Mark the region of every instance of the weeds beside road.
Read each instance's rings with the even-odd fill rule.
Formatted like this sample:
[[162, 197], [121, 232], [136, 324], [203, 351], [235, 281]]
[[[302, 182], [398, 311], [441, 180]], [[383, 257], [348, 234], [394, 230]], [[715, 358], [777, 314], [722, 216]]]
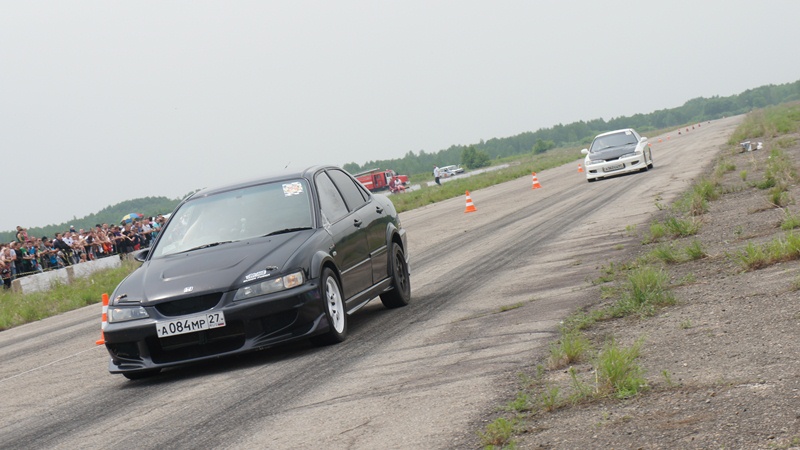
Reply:
[[[626, 231], [641, 242], [623, 250], [627, 257], [598, 268], [599, 302], [592, 307], [575, 313], [563, 323], [560, 339], [551, 345], [549, 359], [536, 362], [531, 373], [520, 374], [520, 391], [478, 435], [482, 446], [489, 448], [785, 448], [800, 446], [800, 237], [797, 204], [800, 192], [794, 161], [800, 160], [800, 104], [751, 113], [736, 131], [707, 174], [672, 206], [658, 205], [662, 212], [645, 231], [629, 227]], [[745, 153], [738, 143], [749, 138], [765, 142], [763, 150]]]

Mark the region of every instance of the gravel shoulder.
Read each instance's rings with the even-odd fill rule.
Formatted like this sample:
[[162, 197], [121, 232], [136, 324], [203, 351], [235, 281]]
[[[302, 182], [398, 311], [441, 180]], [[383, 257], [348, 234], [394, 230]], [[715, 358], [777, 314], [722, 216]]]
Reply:
[[[640, 365], [645, 369], [649, 389], [635, 398], [624, 400], [603, 399], [563, 407], [551, 412], [534, 407], [514, 439], [518, 448], [736, 448], [761, 449], [800, 448], [800, 261], [785, 262], [747, 272], [734, 256], [750, 243], [758, 245], [787, 235], [779, 226], [787, 212], [769, 203], [767, 191], [750, 186], [761, 179], [771, 150], [778, 139], [764, 139], [764, 150], [745, 152], [722, 145], [718, 158], [736, 167], [724, 175], [722, 184], [725, 194], [710, 203], [710, 211], [701, 217], [702, 226], [698, 235], [673, 241], [678, 249], [697, 239], [708, 255], [703, 259], [666, 266], [678, 304], [661, 309], [652, 318], [625, 318], [597, 323], [585, 332], [597, 349], [610, 338], [627, 347], [642, 338]], [[658, 243], [642, 245], [647, 227], [639, 227], [614, 260], [623, 264], [651, 251]], [[567, 369], [547, 370], [531, 393], [534, 399], [549, 386], [569, 386]], [[783, 151], [795, 162], [800, 158], [800, 135], [782, 136]], [[588, 361], [573, 365], [579, 374], [591, 379], [592, 363]], [[536, 378], [536, 364], [547, 365], [542, 357], [532, 365], [527, 375]], [[602, 285], [594, 286], [599, 307], [612, 300], [600, 300]], [[800, 186], [790, 186], [791, 199], [800, 199]], [[794, 215], [800, 208], [794, 201], [787, 208]], [[486, 424], [503, 413], [484, 418]], [[598, 266], [594, 273], [599, 277], [604, 266]], [[666, 210], [654, 220], [664, 219]], [[710, 176], [713, 166], [705, 169]]]

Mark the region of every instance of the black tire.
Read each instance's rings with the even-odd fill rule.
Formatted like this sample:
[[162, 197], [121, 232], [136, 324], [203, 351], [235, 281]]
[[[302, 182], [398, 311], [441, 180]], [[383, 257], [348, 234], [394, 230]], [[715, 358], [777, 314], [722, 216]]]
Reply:
[[160, 373], [161, 369], [150, 369], [152, 370], [147, 370], [132, 372], [123, 372], [123, 376], [129, 380], [139, 380], [149, 378], [154, 376]]
[[312, 343], [316, 345], [327, 345], [339, 343], [345, 340], [347, 335], [347, 314], [345, 310], [345, 305], [338, 279], [331, 269], [325, 268], [322, 273], [320, 281], [320, 291], [329, 328], [326, 333], [311, 338]]
[[652, 169], [654, 167], [652, 155], [652, 152], [649, 152], [650, 160], [650, 162], [647, 167], [650, 169]]
[[409, 272], [404, 253], [399, 244], [393, 242], [390, 256], [389, 267], [391, 271], [392, 285], [392, 289], [380, 295], [381, 301], [386, 308], [396, 308], [406, 306], [410, 300], [410, 279]]

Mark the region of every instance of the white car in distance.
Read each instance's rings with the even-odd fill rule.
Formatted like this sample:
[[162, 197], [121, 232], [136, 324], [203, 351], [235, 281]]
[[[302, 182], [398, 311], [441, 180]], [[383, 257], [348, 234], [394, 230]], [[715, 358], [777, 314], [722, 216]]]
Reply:
[[626, 128], [601, 134], [595, 137], [590, 147], [581, 151], [585, 156], [584, 164], [587, 181], [591, 182], [600, 178], [638, 171], [645, 171], [653, 167], [653, 160], [652, 153], [646, 137], [642, 137], [634, 129]]
[[464, 172], [464, 169], [459, 166], [453, 165], [443, 166], [443, 167], [439, 168], [440, 177], [445, 178], [460, 174]]

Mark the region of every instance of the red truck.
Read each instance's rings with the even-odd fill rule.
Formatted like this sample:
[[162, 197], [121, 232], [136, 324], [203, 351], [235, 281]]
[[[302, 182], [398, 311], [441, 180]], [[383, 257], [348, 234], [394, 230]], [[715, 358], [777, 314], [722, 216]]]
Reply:
[[[405, 187], [408, 183], [408, 175], [399, 175], [392, 170], [371, 169], [367, 171], [361, 172], [354, 175], [356, 179], [360, 182], [369, 190], [373, 192], [388, 189], [392, 192], [399, 190], [405, 190]], [[397, 181], [399, 178], [399, 184]]]

